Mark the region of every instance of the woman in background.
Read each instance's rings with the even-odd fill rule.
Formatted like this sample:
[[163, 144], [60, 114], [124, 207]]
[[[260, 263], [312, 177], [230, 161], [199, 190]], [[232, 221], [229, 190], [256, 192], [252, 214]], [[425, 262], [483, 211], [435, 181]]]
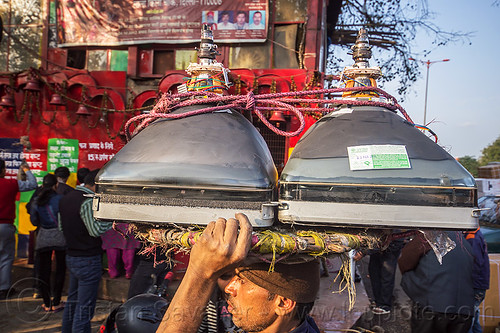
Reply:
[[[39, 256], [38, 274], [40, 280], [39, 288], [41, 292], [43, 300], [42, 308], [47, 312], [57, 312], [63, 309], [64, 305], [61, 301], [61, 296], [65, 278], [66, 265], [65, 260], [66, 250], [65, 252], [66, 244], [63, 233], [59, 230], [58, 225], [59, 202], [62, 196], [56, 192], [58, 182], [56, 176], [52, 174], [47, 174], [43, 179], [43, 185], [31, 208], [31, 212], [30, 217], [32, 224], [39, 227], [35, 248]], [[51, 301], [51, 277], [52, 255], [55, 251], [56, 267], [55, 282], [53, 286], [53, 297]]]
[[117, 223], [116, 227], [119, 231], [112, 229], [109, 230], [101, 236], [102, 242], [102, 248], [106, 251], [108, 266], [108, 273], [111, 278], [117, 278], [120, 274], [120, 263], [122, 260], [126, 278], [130, 280], [134, 272], [134, 261], [136, 249], [140, 247], [140, 243], [128, 229], [128, 223]]

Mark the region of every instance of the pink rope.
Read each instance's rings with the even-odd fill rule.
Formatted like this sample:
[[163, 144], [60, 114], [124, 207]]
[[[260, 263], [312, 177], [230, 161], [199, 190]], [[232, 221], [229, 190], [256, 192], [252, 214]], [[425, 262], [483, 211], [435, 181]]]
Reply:
[[[302, 132], [305, 126], [304, 112], [315, 112], [328, 113], [333, 111], [328, 105], [336, 106], [341, 105], [372, 106], [377, 106], [400, 112], [409, 123], [414, 123], [406, 112], [398, 103], [395, 98], [379, 88], [371, 87], [352, 87], [348, 88], [319, 89], [315, 90], [254, 95], [252, 91], [244, 95], [229, 95], [223, 96], [213, 93], [201, 91], [171, 95], [166, 93], [162, 95], [150, 113], [136, 116], [129, 119], [125, 125], [125, 132], [128, 140], [157, 119], [177, 119], [232, 108], [240, 111], [247, 110], [255, 113], [263, 123], [275, 133], [284, 136], [295, 136]], [[290, 132], [282, 131], [269, 122], [262, 112], [273, 111], [289, 111], [295, 115], [299, 121], [299, 127], [296, 131]], [[363, 91], [373, 92], [386, 98], [388, 102], [365, 100], [310, 98], [300, 98], [298, 97], [328, 95], [349, 92], [365, 92]], [[177, 114], [171, 113], [176, 109], [188, 106], [212, 104], [212, 106]], [[293, 106], [299, 104], [318, 104], [318, 107], [311, 107]], [[135, 123], [139, 123], [131, 134], [130, 127]], [[193, 98], [191, 97], [203, 96], [203, 98]]]

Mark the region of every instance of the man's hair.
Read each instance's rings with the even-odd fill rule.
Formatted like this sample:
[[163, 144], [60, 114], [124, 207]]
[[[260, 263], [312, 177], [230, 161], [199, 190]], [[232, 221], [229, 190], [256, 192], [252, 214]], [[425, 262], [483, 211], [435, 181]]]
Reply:
[[4, 160], [2, 159], [0, 159], [0, 172], [2, 172], [5, 168], [6, 165]]
[[90, 172], [90, 169], [85, 167], [84, 167], [77, 170], [77, 179], [79, 183], [84, 183], [85, 176]]
[[246, 17], [246, 12], [242, 11], [238, 11], [236, 15], [237, 16], [239, 16], [241, 14], [245, 15], [245, 19]]
[[91, 171], [85, 176], [84, 181], [85, 185], [91, 186], [95, 185], [95, 179], [99, 171], [99, 169], [96, 169]]
[[54, 174], [55, 176], [66, 180], [70, 176], [70, 172], [68, 168], [63, 166], [62, 166], [55, 169]]
[[253, 16], [257, 15], [255, 14], [260, 14], [262, 17], [262, 13], [259, 11], [255, 11], [257, 12], [254, 12]]

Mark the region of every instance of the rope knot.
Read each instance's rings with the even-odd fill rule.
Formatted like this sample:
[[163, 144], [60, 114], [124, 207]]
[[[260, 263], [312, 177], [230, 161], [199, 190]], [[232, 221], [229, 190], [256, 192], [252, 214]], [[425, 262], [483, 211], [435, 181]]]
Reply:
[[254, 91], [249, 91], [246, 96], [246, 109], [249, 110], [253, 111], [255, 108], [255, 96], [253, 92]]
[[167, 93], [163, 93], [160, 97], [156, 104], [154, 106], [151, 112], [152, 113], [169, 113], [172, 105], [174, 101], [171, 96], [171, 95]]

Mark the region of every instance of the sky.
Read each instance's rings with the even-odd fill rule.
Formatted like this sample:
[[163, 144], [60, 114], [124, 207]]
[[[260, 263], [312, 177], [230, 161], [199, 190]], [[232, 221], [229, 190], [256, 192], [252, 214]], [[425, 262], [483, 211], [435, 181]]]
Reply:
[[[461, 0], [428, 0], [429, 10], [435, 13], [433, 21], [444, 30], [453, 31], [472, 32], [471, 44], [459, 42], [437, 48], [427, 57], [417, 59], [435, 61], [449, 58], [450, 62], [440, 62], [430, 66], [426, 121], [430, 127], [438, 136], [438, 143], [455, 158], [467, 155], [479, 158], [483, 148], [494, 142], [500, 135], [500, 5], [494, 5], [494, 0], [467, 1]], [[422, 63], [421, 68], [422, 75], [414, 85], [402, 105], [415, 123], [423, 124], [425, 94], [426, 66]], [[431, 39], [423, 33], [415, 39], [415, 48], [422, 50], [431, 47]], [[396, 96], [396, 91], [390, 91], [390, 85], [386, 85], [383, 89]], [[376, 58], [369, 62], [375, 66]]]

